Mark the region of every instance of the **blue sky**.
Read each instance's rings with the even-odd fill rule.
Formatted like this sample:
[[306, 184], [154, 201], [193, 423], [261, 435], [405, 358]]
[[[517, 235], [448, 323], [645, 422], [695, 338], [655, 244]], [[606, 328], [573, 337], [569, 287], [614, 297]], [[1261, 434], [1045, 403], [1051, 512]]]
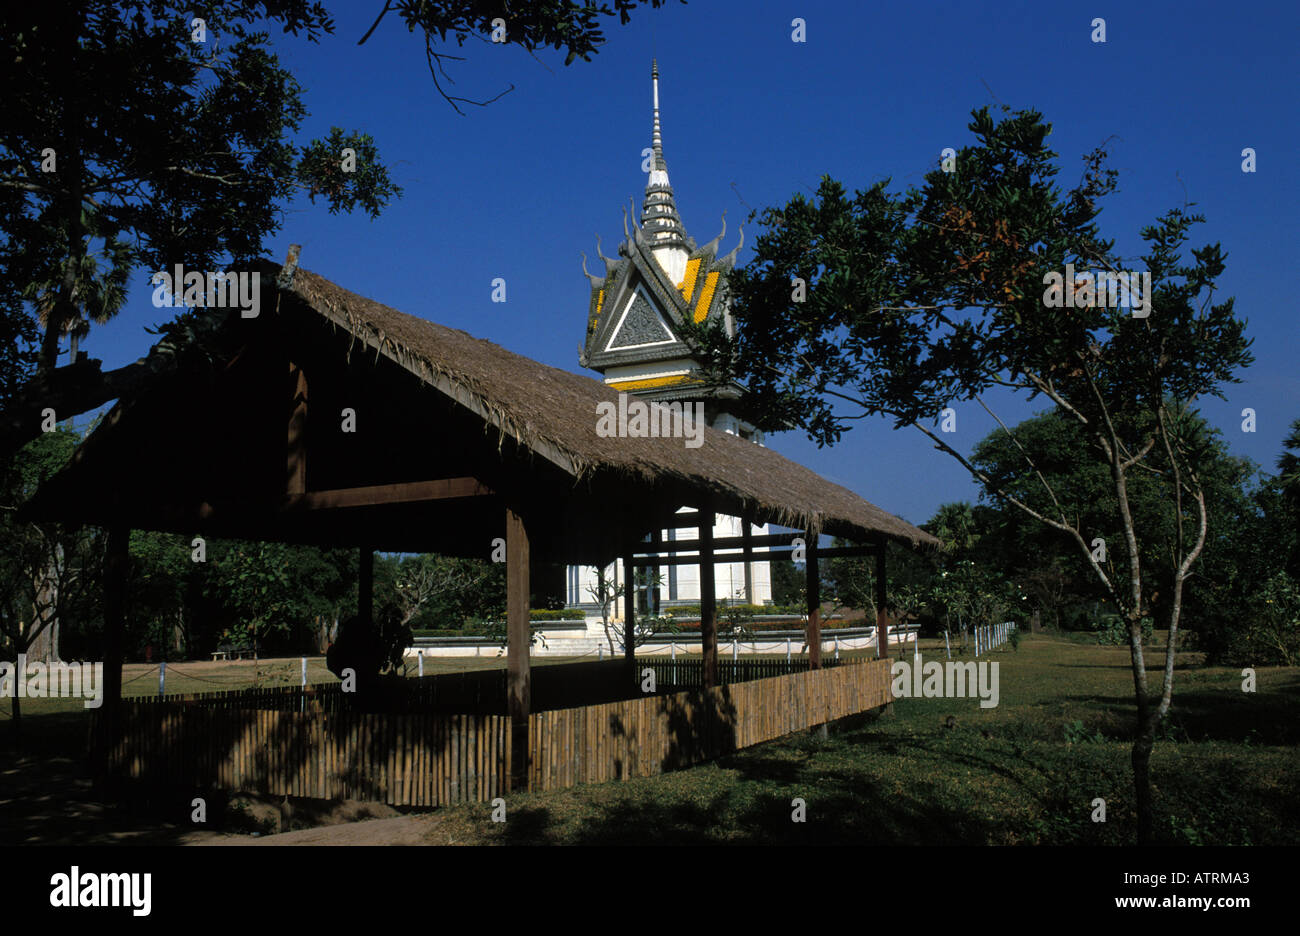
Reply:
[[[635, 14], [626, 28], [611, 18], [600, 54], [564, 68], [562, 56], [470, 41], [449, 66], [456, 94], [483, 100], [515, 85], [501, 100], [458, 116], [433, 90], [419, 44], [391, 15], [363, 48], [356, 45], [380, 4], [368, 2], [331, 3], [338, 31], [317, 46], [285, 36], [278, 52], [306, 89], [305, 141], [338, 126], [370, 132], [406, 194], [377, 220], [329, 213], [304, 201], [290, 205], [282, 232], [267, 241], [267, 254], [280, 261], [291, 242], [303, 244], [302, 266], [398, 309], [462, 329], [545, 363], [576, 372], [589, 298], [579, 253], [594, 259], [596, 233], [611, 256], [622, 236], [621, 206], [642, 197], [641, 151], [650, 141], [650, 59], [659, 58], [664, 151], [683, 221], [700, 244], [714, 237], [727, 210], [726, 252], [748, 210], [784, 202], [828, 173], [853, 190], [890, 176], [898, 187], [919, 181], [945, 147], [969, 143], [969, 111], [984, 104], [1037, 108], [1052, 122], [1064, 185], [1077, 179], [1083, 155], [1111, 136], [1121, 190], [1109, 199], [1101, 223], [1125, 256], [1139, 252], [1139, 228], [1188, 199], [1207, 217], [1193, 243], [1222, 242], [1228, 260], [1220, 285], [1248, 321], [1257, 360], [1223, 402], [1210, 399], [1202, 408], [1233, 450], [1273, 470], [1287, 426], [1300, 412], [1295, 272], [1297, 184], [1297, 6], [1293, 3], [894, 4], [704, 0]], [[795, 432], [768, 438], [771, 447], [915, 523], [925, 522], [940, 503], [979, 495], [962, 469], [914, 430], [893, 431], [885, 421], [860, 421], [838, 446], [820, 450]], [[168, 313], [154, 308], [143, 270], [128, 307], [110, 326], [93, 330], [84, 348], [110, 367], [145, 354], [152, 341], [145, 330]], [[974, 404], [958, 408], [957, 446], [967, 451], [996, 425]], [[1029, 408], [1003, 399], [998, 412], [1009, 423], [1029, 415]], [[1240, 171], [1244, 147], [1256, 149], [1258, 172]], [[491, 302], [493, 278], [507, 280], [507, 303]], [[1240, 430], [1244, 407], [1257, 411], [1257, 432]], [[795, 16], [806, 20], [806, 43], [790, 41]], [[1106, 43], [1090, 41], [1096, 17], [1106, 21]]]

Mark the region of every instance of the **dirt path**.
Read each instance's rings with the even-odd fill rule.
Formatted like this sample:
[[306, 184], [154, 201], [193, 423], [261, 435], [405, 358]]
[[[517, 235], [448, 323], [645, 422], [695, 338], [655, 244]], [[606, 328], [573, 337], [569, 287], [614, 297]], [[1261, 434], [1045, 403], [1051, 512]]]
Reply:
[[239, 845], [286, 846], [319, 845], [324, 846], [357, 845], [417, 845], [432, 844], [436, 838], [441, 816], [422, 815], [360, 821], [258, 837], [221, 835], [187, 841], [182, 844], [201, 845]]

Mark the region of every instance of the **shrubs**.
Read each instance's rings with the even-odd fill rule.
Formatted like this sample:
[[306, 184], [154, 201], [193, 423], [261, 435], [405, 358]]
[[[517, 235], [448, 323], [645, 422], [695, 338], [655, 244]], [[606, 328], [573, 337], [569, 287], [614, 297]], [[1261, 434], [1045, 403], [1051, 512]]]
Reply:
[[[751, 621], [744, 626], [744, 630], [751, 632], [786, 631], [805, 631], [805, 624], [800, 621], [785, 621], [755, 622]], [[870, 626], [868, 622], [860, 621], [848, 621], [841, 619], [836, 619], [828, 621], [823, 620], [821, 626], [822, 631], [847, 628]], [[682, 632], [691, 633], [699, 633], [701, 625], [698, 617], [694, 620], [680, 622], [679, 628]], [[718, 628], [720, 635], [727, 625], [719, 615]]]
[[1233, 666], [1300, 665], [1300, 582], [1288, 574], [1280, 572], [1267, 579], [1253, 596], [1249, 596], [1244, 607], [1236, 616], [1219, 618], [1197, 623], [1197, 645], [1206, 652], [1209, 664]]
[[557, 610], [530, 610], [530, 621], [582, 620], [585, 618], [585, 613], [582, 609], [574, 608], [565, 608]]
[[[775, 615], [787, 614], [802, 615], [807, 610], [800, 607], [780, 605], [726, 604], [725, 599], [718, 600], [717, 607], [719, 616], [721, 616], [725, 607], [738, 614], [763, 615]], [[697, 618], [702, 613], [699, 604], [677, 606], [665, 609], [665, 613], [670, 612], [678, 618]]]
[[[418, 628], [413, 631], [414, 637], [451, 637], [474, 636], [496, 636], [502, 628], [489, 622], [466, 620], [460, 627]], [[575, 608], [566, 608], [557, 610], [534, 609], [530, 611], [530, 621], [535, 624], [542, 622], [583, 620], [585, 616], [583, 610]]]
[[[1118, 614], [1105, 615], [1093, 624], [1093, 628], [1096, 633], [1098, 643], [1107, 646], [1127, 646], [1129, 642], [1128, 625]], [[1151, 645], [1154, 633], [1154, 623], [1150, 617], [1142, 617], [1141, 622], [1141, 637], [1143, 645]]]

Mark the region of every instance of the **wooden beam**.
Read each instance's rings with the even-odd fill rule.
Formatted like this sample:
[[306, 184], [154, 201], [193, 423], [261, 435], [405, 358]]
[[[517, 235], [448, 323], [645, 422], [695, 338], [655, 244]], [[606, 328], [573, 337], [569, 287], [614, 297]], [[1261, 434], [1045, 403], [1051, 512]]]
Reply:
[[887, 597], [886, 580], [886, 567], [885, 548], [882, 542], [880, 550], [876, 553], [875, 572], [875, 600], [877, 608], [877, 616], [876, 629], [878, 644], [878, 658], [885, 659], [888, 655], [888, 628], [886, 608]]
[[[778, 550], [752, 551], [747, 555], [744, 551], [718, 554], [714, 552], [714, 565], [743, 562], [765, 562], [790, 561], [793, 556], [793, 549], [780, 549]], [[631, 560], [634, 567], [640, 568], [666, 566], [699, 565], [701, 561], [699, 554], [678, 556], [652, 557], [645, 556], [635, 557]], [[873, 546], [854, 546], [852, 547], [831, 547], [820, 549], [818, 555], [822, 558], [839, 558], [875, 556], [880, 548]]]
[[666, 522], [663, 528], [676, 530], [683, 529], [697, 528], [700, 524], [701, 513], [698, 511], [686, 511], [688, 512], [675, 513], [670, 521]]
[[528, 531], [523, 518], [508, 507], [506, 513], [508, 712], [511, 719], [511, 768], [510, 789], [515, 792], [527, 789], [529, 777], [529, 718], [531, 701], [530, 670], [531, 631], [530, 626], [530, 583], [529, 579], [530, 547]]
[[[805, 532], [792, 532], [773, 534], [726, 537], [716, 538], [713, 542], [714, 550], [744, 549], [747, 544], [755, 548], [790, 546], [795, 539], [802, 539], [807, 536]], [[661, 554], [672, 554], [698, 550], [700, 546], [699, 538], [691, 540], [675, 540], [663, 545], [667, 548], [646, 544], [639, 544], [635, 554], [638, 558], [653, 555], [657, 552]], [[880, 547], [878, 543], [831, 547], [822, 550], [821, 555], [828, 556], [837, 550], [853, 551], [853, 555], [871, 555]]]
[[[796, 539], [805, 536], [800, 532], [766, 534], [759, 536], [748, 536], [720, 537], [713, 540], [714, 550], [743, 548], [747, 540], [753, 547], [778, 546], [788, 546]], [[674, 540], [667, 544], [670, 548], [660, 550], [661, 552], [676, 553], [699, 550], [701, 541], [697, 538], [689, 540]], [[638, 544], [636, 551], [637, 556], [653, 554], [655, 547], [649, 544]]]
[[700, 509], [699, 514], [699, 532], [702, 545], [700, 552], [701, 628], [704, 687], [710, 688], [718, 685], [717, 637], [716, 622], [716, 591], [713, 548], [712, 544], [715, 516], [713, 511]]
[[317, 491], [286, 495], [279, 506], [282, 511], [334, 509], [424, 502], [488, 495], [495, 493], [475, 478], [461, 477], [444, 479]]
[[807, 639], [809, 654], [809, 665], [811, 669], [821, 669], [821, 609], [820, 578], [818, 562], [817, 536], [810, 531], [806, 535], [806, 595], [808, 615]]
[[291, 386], [290, 409], [287, 433], [287, 457], [285, 494], [290, 495], [300, 495], [306, 492], [306, 433], [307, 411], [307, 383], [305, 375], [301, 368], [290, 361], [289, 366], [289, 378]]

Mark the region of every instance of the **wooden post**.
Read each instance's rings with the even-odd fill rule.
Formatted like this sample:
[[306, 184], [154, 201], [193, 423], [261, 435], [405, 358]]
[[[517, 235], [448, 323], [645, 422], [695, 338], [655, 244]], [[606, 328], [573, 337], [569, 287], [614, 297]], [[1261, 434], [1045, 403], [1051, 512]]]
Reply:
[[287, 455], [285, 492], [292, 495], [306, 493], [306, 430], [307, 408], [307, 385], [305, 374], [296, 364], [289, 362], [289, 378], [291, 385], [290, 413], [287, 431]]
[[746, 603], [751, 605], [755, 604], [752, 569], [752, 527], [747, 518], [741, 517], [743, 545], [742, 552], [744, 560], [744, 584], [746, 599]]
[[529, 717], [531, 701], [530, 672], [531, 635], [529, 618], [530, 586], [529, 575], [530, 547], [527, 529], [522, 516], [507, 508], [506, 515], [508, 702], [508, 712], [511, 719], [511, 767], [510, 790], [524, 790], [528, 788], [529, 768]]
[[875, 570], [875, 601], [877, 608], [877, 619], [876, 626], [878, 645], [878, 658], [883, 659], [888, 658], [888, 630], [886, 604], [887, 600], [886, 577], [886, 546], [885, 541], [881, 540], [876, 553]]
[[115, 524], [108, 529], [103, 579], [104, 635], [104, 677], [102, 713], [102, 735], [96, 740], [99, 747], [98, 767], [106, 768], [108, 754], [117, 741], [120, 724], [126, 585], [129, 569], [129, 528]]
[[805, 534], [806, 540], [806, 591], [808, 618], [807, 638], [808, 642], [810, 669], [820, 669], [822, 664], [821, 657], [821, 612], [820, 579], [817, 555], [817, 541], [819, 537], [808, 530]]
[[[648, 587], [650, 614], [657, 617], [660, 613], [661, 607], [661, 589], [658, 583], [661, 573], [661, 567], [657, 565], [651, 570], [652, 582]], [[656, 529], [652, 535], [652, 545], [657, 556], [663, 541], [663, 532]]]
[[630, 670], [634, 671], [635, 663], [635, 638], [636, 604], [635, 570], [632, 564], [632, 551], [630, 547], [625, 550], [622, 561], [623, 567], [624, 591], [624, 657]]
[[374, 551], [370, 546], [360, 547], [359, 554], [358, 606], [358, 617], [364, 627], [372, 627], [374, 622], [373, 612]]
[[699, 516], [701, 614], [701, 630], [704, 686], [708, 688], [718, 685], [717, 634], [716, 625], [716, 591], [713, 541], [715, 517], [713, 509], [700, 508]]

